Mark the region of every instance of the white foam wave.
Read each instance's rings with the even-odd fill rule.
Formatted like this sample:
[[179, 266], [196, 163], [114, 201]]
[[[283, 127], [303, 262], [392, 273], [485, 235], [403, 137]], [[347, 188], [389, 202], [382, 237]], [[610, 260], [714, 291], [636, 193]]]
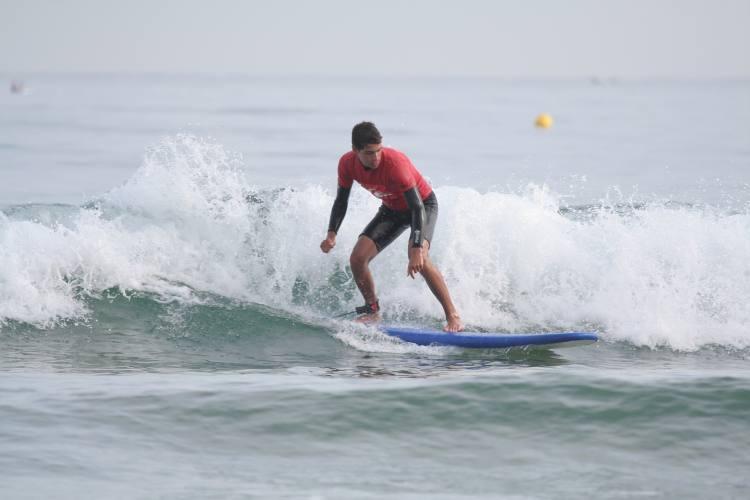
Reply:
[[331, 326], [336, 330], [336, 337], [343, 342], [361, 351], [403, 354], [414, 353], [425, 355], [443, 355], [460, 351], [460, 348], [444, 346], [422, 346], [402, 341], [377, 330], [377, 328], [353, 322], [340, 322]]
[[[333, 197], [333, 186], [258, 192], [243, 174], [241, 160], [225, 152], [220, 145], [189, 136], [170, 137], [148, 152], [142, 166], [127, 183], [104, 195], [96, 208], [78, 208], [63, 222], [36, 221], [0, 216], [0, 321], [16, 320], [46, 327], [61, 319], [85, 316], [85, 298], [118, 287], [123, 293], [148, 292], [164, 300], [197, 301], [195, 290], [315, 315], [344, 311], [361, 302], [347, 269], [349, 251], [379, 203], [362, 189], [355, 189], [335, 250], [326, 256], [317, 247], [325, 231]], [[606, 338], [690, 351], [712, 343], [741, 349], [750, 346], [750, 216], [747, 212], [730, 214], [697, 208], [653, 204], [624, 214], [601, 208], [583, 218], [561, 214], [558, 197], [543, 188], [531, 186], [521, 193], [496, 193], [449, 187], [436, 188], [441, 210], [431, 256], [445, 275], [463, 318], [474, 327], [507, 331], [601, 327]], [[371, 264], [388, 317], [397, 321], [440, 322], [441, 309], [422, 281], [406, 278], [406, 239], [404, 235]]]

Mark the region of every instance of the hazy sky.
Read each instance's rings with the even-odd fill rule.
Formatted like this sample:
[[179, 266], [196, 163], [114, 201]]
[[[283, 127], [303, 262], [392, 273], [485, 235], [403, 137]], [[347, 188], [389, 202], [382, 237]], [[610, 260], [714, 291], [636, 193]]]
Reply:
[[20, 75], [42, 72], [142, 72], [279, 75], [384, 76], [614, 77], [635, 78], [662, 77], [675, 78], [750, 77], [750, 0], [399, 0], [360, 2], [353, 0], [211, 0], [149, 0], [0, 0], [0, 72]]

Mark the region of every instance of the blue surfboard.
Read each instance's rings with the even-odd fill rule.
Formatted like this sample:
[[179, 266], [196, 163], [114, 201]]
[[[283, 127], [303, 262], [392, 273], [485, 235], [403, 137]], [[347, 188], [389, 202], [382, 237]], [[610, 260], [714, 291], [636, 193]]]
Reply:
[[388, 335], [399, 338], [404, 341], [424, 346], [453, 346], [467, 348], [502, 348], [536, 346], [565, 347], [589, 344], [599, 341], [597, 334], [589, 332], [565, 332], [522, 334], [513, 334], [470, 332], [450, 333], [434, 330], [380, 325], [379, 329]]

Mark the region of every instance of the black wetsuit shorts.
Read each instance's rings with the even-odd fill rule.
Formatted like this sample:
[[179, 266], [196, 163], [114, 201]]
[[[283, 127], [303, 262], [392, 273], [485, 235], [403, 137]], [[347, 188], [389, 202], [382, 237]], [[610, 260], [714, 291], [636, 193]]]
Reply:
[[[397, 211], [381, 205], [376, 215], [360, 234], [368, 237], [374, 242], [379, 252], [385, 248], [407, 229], [411, 227], [411, 221], [412, 213], [410, 210], [402, 211]], [[424, 225], [422, 229], [423, 238], [427, 240], [431, 245], [438, 213], [438, 203], [434, 191], [428, 197], [423, 200], [426, 215]]]

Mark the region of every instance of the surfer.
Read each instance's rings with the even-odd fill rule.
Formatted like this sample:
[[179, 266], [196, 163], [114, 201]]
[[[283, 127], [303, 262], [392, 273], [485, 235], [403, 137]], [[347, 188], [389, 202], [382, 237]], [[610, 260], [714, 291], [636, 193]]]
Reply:
[[340, 158], [338, 166], [338, 184], [337, 195], [332, 208], [327, 235], [320, 245], [322, 252], [327, 253], [336, 245], [336, 236], [346, 213], [352, 183], [356, 181], [383, 202], [375, 216], [361, 233], [350, 257], [350, 263], [356, 283], [365, 301], [365, 305], [356, 309], [359, 321], [372, 322], [379, 320], [380, 307], [375, 291], [375, 285], [368, 263], [400, 235], [408, 227], [412, 228], [409, 239], [407, 275], [413, 279], [417, 273], [422, 274], [432, 292], [443, 307], [446, 319], [445, 331], [456, 332], [463, 330], [461, 319], [452, 301], [443, 276], [428, 257], [438, 212], [438, 203], [432, 188], [413, 165], [406, 155], [394, 149], [382, 146], [382, 136], [374, 124], [370, 122], [363, 122], [354, 126], [352, 132], [352, 149]]

